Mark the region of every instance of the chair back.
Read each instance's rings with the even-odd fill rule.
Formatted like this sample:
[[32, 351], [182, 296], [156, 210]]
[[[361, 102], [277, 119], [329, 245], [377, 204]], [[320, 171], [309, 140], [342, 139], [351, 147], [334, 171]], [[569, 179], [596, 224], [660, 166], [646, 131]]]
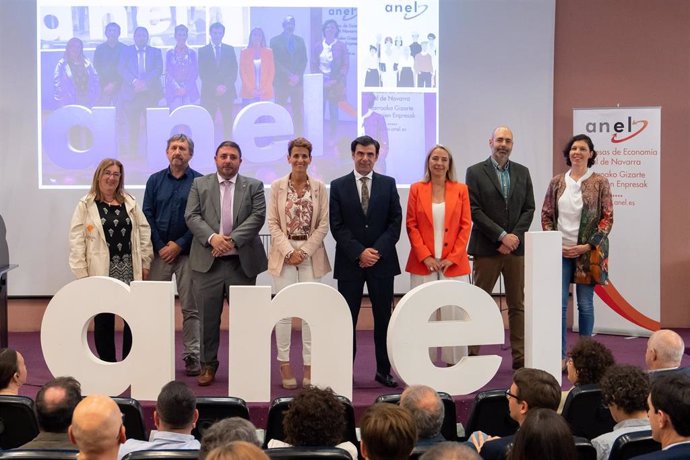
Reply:
[[34, 460], [72, 460], [77, 459], [78, 450], [62, 450], [40, 449], [26, 449], [28, 450], [16, 449], [18, 450], [5, 451], [0, 454], [0, 459], [11, 459]]
[[4, 450], [16, 448], [30, 441], [38, 435], [39, 431], [34, 409], [34, 403], [32, 399], [24, 396], [0, 395], [0, 450]]
[[578, 460], [597, 460], [597, 453], [595, 447], [591, 444], [589, 440], [581, 437], [574, 437], [575, 444]]
[[163, 459], [192, 460], [197, 460], [199, 457], [199, 450], [143, 450], [141, 451], [137, 451], [131, 452], [124, 456], [122, 460], [140, 460]]
[[[455, 402], [451, 396], [447, 393], [438, 391], [438, 394], [444, 406], [444, 417], [441, 429], [441, 433], [444, 438], [449, 441], [458, 441], [457, 430], [457, 416]], [[401, 394], [385, 394], [377, 397], [374, 403], [384, 402], [398, 404], [400, 403]]]
[[661, 449], [661, 445], [652, 438], [651, 430], [641, 430], [641, 431], [625, 433], [617, 438], [612, 445], [611, 451], [609, 456], [609, 460], [627, 460], [638, 456], [657, 451]]
[[199, 413], [199, 418], [192, 433], [197, 440], [201, 440], [204, 433], [212, 424], [219, 420], [232, 417], [239, 417], [250, 421], [248, 408], [246, 403], [243, 399], [235, 397], [197, 397], [196, 407]]
[[345, 460], [352, 460], [348, 452], [340, 448], [318, 447], [288, 447], [286, 448], [278, 448], [266, 449], [265, 452], [271, 459], [291, 460], [310, 459], [322, 459]]
[[472, 407], [465, 430], [466, 435], [464, 440], [475, 431], [481, 431], [489, 435], [502, 437], [515, 434], [519, 425], [510, 416], [505, 390], [494, 389], [481, 392], [475, 395], [473, 407]]
[[598, 385], [587, 385], [577, 386], [571, 390], [566, 399], [562, 414], [565, 419], [568, 423], [574, 436], [580, 436], [590, 440], [602, 434], [607, 433], [612, 431], [615, 423], [608, 409], [603, 404], [601, 391]]
[[[273, 400], [269, 409], [268, 414], [263, 447], [266, 449], [270, 440], [275, 439], [285, 441], [285, 436], [283, 428], [283, 419], [293, 399], [292, 397], [280, 397]], [[359, 449], [359, 443], [356, 432], [355, 417], [354, 409], [350, 400], [343, 396], [337, 395], [338, 399], [342, 402], [345, 407], [346, 426], [342, 437], [343, 441], [348, 441], [354, 444]]]
[[148, 434], [144, 420], [143, 411], [139, 402], [135, 398], [121, 397], [111, 397], [117, 404], [123, 416], [123, 422], [126, 432], [127, 439], [134, 439], [146, 441], [148, 440]]

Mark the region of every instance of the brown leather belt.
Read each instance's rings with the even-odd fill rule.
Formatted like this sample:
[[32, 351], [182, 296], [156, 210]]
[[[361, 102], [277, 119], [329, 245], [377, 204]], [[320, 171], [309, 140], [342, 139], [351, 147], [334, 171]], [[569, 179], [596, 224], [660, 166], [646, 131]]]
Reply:
[[308, 235], [289, 235], [288, 233], [287, 238], [290, 240], [302, 241], [306, 241], [308, 239]]

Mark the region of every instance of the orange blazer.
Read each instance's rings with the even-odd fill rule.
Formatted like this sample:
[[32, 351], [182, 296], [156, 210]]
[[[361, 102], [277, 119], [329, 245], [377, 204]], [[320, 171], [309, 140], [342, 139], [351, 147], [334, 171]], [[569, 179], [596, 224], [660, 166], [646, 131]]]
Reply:
[[242, 84], [241, 87], [240, 96], [246, 99], [250, 99], [254, 98], [254, 91], [258, 86], [261, 100], [269, 100], [273, 98], [273, 83], [275, 72], [273, 54], [271, 48], [261, 48], [260, 52], [261, 60], [261, 80], [257, 86], [252, 50], [247, 48], [240, 52], [240, 62], [239, 71]]
[[[448, 259], [454, 263], [446, 271], [445, 276], [452, 277], [470, 274], [470, 268], [467, 247], [472, 224], [469, 198], [467, 186], [463, 183], [447, 181], [445, 195], [445, 218], [443, 247], [441, 259]], [[431, 273], [422, 261], [427, 257], [434, 256], [434, 234], [432, 210], [432, 182], [417, 182], [411, 186], [408, 199], [406, 225], [411, 247], [406, 267], [407, 272], [420, 275], [427, 275]]]

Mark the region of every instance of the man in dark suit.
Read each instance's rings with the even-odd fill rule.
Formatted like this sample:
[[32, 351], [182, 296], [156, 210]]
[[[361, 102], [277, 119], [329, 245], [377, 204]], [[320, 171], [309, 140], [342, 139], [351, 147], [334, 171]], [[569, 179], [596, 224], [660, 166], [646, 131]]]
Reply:
[[[510, 337], [514, 370], [524, 366], [524, 233], [530, 228], [535, 208], [531, 177], [528, 168], [509, 160], [513, 145], [513, 134], [509, 128], [503, 126], [495, 129], [489, 141], [492, 153], [489, 158], [468, 168], [465, 178], [469, 193], [473, 225], [467, 252], [474, 257], [473, 268], [474, 284], [491, 294], [500, 273], [505, 281], [509, 317]], [[471, 346], [470, 355], [478, 354], [479, 346]]]
[[295, 26], [295, 18], [287, 15], [282, 22], [283, 33], [270, 39], [270, 46], [273, 52], [275, 64], [274, 86], [276, 102], [285, 107], [290, 99], [294, 126], [295, 136], [303, 136], [303, 76], [307, 63], [307, 56], [305, 43], [301, 37], [294, 34]]
[[661, 444], [661, 451], [640, 456], [635, 458], [641, 460], [672, 459], [690, 459], [690, 376], [683, 373], [677, 372], [660, 376], [654, 379], [648, 399], [648, 413], [653, 439]]
[[119, 106], [124, 116], [125, 123], [128, 127], [128, 147], [130, 155], [138, 152], [139, 144], [139, 135], [142, 115], [147, 107], [157, 107], [163, 93], [161, 79], [163, 68], [162, 54], [160, 49], [148, 46], [149, 34], [145, 27], [137, 27], [134, 32], [134, 44], [125, 48], [122, 53], [118, 67], [119, 72], [122, 78], [122, 86], [119, 101]]
[[353, 346], [356, 354], [356, 326], [362, 298], [364, 284], [366, 281], [374, 317], [374, 335], [377, 369], [375, 380], [388, 387], [397, 387], [397, 382], [391, 377], [386, 338], [391, 314], [394, 276], [401, 273], [395, 246], [400, 236], [402, 213], [395, 180], [391, 177], [375, 173], [373, 169], [379, 155], [380, 143], [369, 136], [362, 136], [351, 142], [351, 150], [354, 163], [354, 171], [331, 182], [330, 203], [330, 221], [331, 231], [336, 241], [336, 249], [334, 275], [338, 282], [338, 289], [347, 302], [352, 314], [353, 324]]
[[201, 359], [202, 371], [198, 379], [200, 387], [212, 384], [219, 364], [217, 357], [220, 334], [220, 321], [224, 300], [227, 296], [229, 285], [255, 285], [257, 275], [267, 269], [267, 259], [259, 234], [265, 220], [266, 206], [263, 182], [237, 174], [242, 160], [240, 145], [232, 141], [224, 141], [218, 146], [215, 156], [217, 172], [194, 179], [188, 199], [185, 214], [186, 223], [193, 235], [189, 260], [192, 271], [194, 297], [198, 307], [201, 326]]
[[211, 39], [211, 43], [199, 49], [199, 75], [201, 82], [200, 102], [214, 120], [218, 109], [221, 113], [223, 122], [223, 138], [230, 137], [232, 132], [233, 112], [233, 103], [236, 97], [236, 91], [235, 84], [238, 73], [237, 59], [233, 46], [221, 43], [225, 33], [225, 26], [217, 22], [210, 25], [209, 32]]

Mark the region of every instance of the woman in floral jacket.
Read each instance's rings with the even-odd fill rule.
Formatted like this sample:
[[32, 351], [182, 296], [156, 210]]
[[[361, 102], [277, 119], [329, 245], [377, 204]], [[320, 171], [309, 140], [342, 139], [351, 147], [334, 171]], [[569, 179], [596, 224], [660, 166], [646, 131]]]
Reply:
[[566, 344], [566, 319], [570, 282], [576, 284], [580, 336], [591, 336], [594, 323], [593, 296], [595, 284], [606, 284], [608, 276], [608, 238], [613, 222], [613, 205], [608, 179], [590, 169], [597, 155], [592, 141], [587, 135], [579, 134], [570, 139], [563, 151], [566, 163], [571, 168], [568, 172], [555, 176], [550, 182], [545, 198], [542, 210], [542, 230], [558, 230], [562, 232], [563, 239], [562, 246], [562, 358], [565, 358]]

